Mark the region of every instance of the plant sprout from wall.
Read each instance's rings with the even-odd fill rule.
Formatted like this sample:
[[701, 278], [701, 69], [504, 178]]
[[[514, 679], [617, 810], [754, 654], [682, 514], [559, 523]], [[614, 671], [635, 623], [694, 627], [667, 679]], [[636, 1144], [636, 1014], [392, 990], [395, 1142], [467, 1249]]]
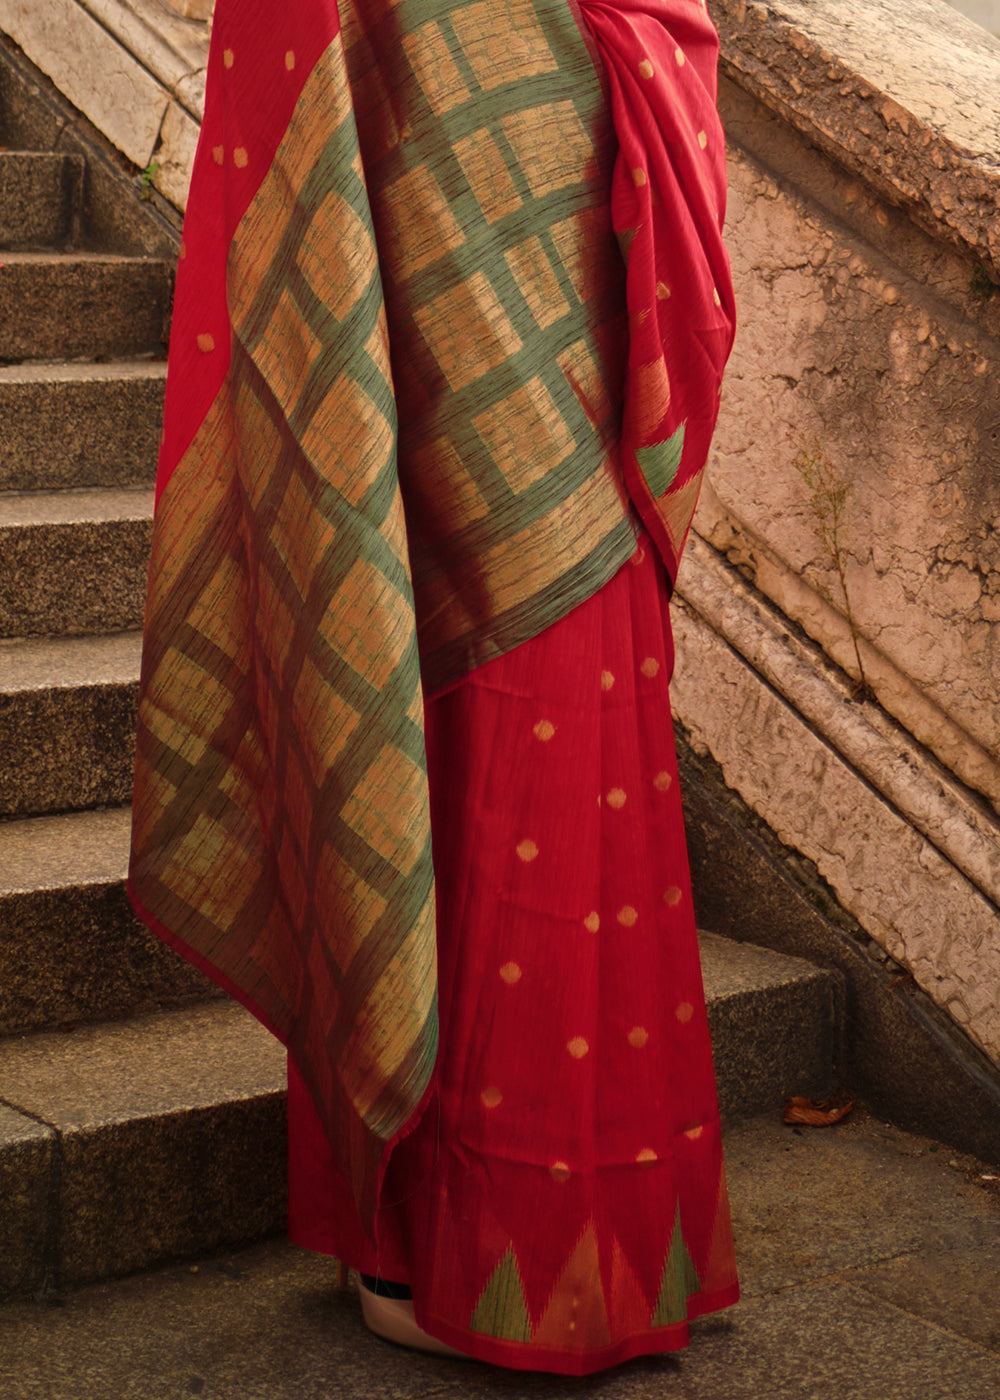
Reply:
[[[844, 611], [852, 642], [859, 677], [852, 690], [852, 698], [861, 701], [876, 698], [868, 682], [860, 652], [858, 631], [853, 612], [846, 574], [846, 551], [843, 540], [844, 517], [851, 484], [838, 474], [834, 466], [817, 446], [803, 446], [794, 463], [809, 492], [809, 503], [816, 521], [820, 541], [836, 570], [843, 599]], [[821, 584], [821, 591], [833, 602], [828, 589]]]
[[139, 176], [141, 188], [140, 197], [144, 202], [152, 199], [154, 190], [154, 184], [160, 168], [160, 162], [154, 160], [141, 171]]

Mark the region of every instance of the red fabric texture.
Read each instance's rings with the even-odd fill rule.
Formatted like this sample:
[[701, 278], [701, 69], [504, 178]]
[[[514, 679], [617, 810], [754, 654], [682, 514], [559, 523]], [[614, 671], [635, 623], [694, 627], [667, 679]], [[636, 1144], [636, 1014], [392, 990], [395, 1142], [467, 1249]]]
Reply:
[[[157, 501], [201, 425], [228, 372], [231, 354], [231, 326], [227, 297], [226, 268], [230, 246], [237, 228], [272, 163], [304, 85], [322, 53], [340, 32], [340, 17], [336, 2], [284, 5], [277, 16], [275, 0], [228, 0], [216, 4], [207, 74], [206, 103], [187, 206], [198, 215], [185, 220], [171, 325], [170, 360], [156, 488]], [[234, 65], [239, 53], [240, 69], [224, 83], [222, 73]], [[280, 43], [283, 62], [275, 64], [275, 50]]]
[[[672, 584], [675, 579], [718, 414], [721, 382], [735, 334], [734, 293], [723, 231], [726, 202], [725, 137], [716, 107], [718, 38], [703, 0], [578, 0], [580, 14], [606, 73], [619, 149], [612, 189], [612, 222], [626, 256], [630, 339], [622, 434], [622, 466], [628, 491], [665, 562]], [[667, 476], [647, 470], [649, 455], [677, 433], [683, 436], [679, 459]]]
[[[607, 587], [544, 634], [481, 669], [426, 707], [439, 930], [441, 1041], [436, 1095], [427, 1113], [390, 1159], [378, 1222], [378, 1248], [367, 1242], [301, 1081], [290, 1069], [290, 1234], [297, 1243], [332, 1253], [365, 1272], [412, 1284], [417, 1318], [428, 1331], [471, 1355], [508, 1366], [586, 1373], [642, 1353], [684, 1346], [689, 1318], [738, 1298], [722, 1164], [720, 1134], [667, 692], [672, 652], [663, 567], [647, 540]], [[483, 1295], [500, 1262], [512, 1253], [527, 1318], [520, 1339], [483, 1332]], [[682, 1316], [651, 1326], [677, 1219], [696, 1276]]]

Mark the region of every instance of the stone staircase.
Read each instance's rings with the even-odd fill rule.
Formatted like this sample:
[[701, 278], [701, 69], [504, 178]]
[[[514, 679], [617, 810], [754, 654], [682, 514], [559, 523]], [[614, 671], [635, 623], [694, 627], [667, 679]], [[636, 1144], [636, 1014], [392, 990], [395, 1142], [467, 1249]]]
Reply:
[[[253, 1239], [282, 1228], [284, 1175], [283, 1052], [255, 1022], [162, 947], [133, 917], [125, 897], [131, 757], [141, 618], [175, 232], [140, 199], [137, 185], [16, 55], [0, 53], [0, 463], [0, 1080], [0, 1296], [39, 1294]], [[785, 1092], [828, 1090], [842, 1026], [842, 978], [798, 960], [705, 934], [705, 972], [722, 1106], [730, 1119], [776, 1108]]]

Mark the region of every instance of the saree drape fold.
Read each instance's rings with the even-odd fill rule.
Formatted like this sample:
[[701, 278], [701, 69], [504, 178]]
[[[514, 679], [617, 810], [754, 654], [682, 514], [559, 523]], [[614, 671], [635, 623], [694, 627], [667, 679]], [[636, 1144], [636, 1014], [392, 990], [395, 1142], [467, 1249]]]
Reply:
[[607, 584], [633, 553], [641, 519], [673, 578], [696, 498], [732, 332], [732, 298], [721, 240], [724, 146], [714, 106], [715, 35], [700, 0], [619, 0], [572, 7], [563, 0], [217, 0], [202, 129], [178, 274], [139, 709], [130, 895], [145, 922], [247, 1004], [291, 1049], [369, 1236], [390, 1151], [415, 1127], [431, 1092], [437, 1044], [435, 897], [422, 703], [557, 623]]

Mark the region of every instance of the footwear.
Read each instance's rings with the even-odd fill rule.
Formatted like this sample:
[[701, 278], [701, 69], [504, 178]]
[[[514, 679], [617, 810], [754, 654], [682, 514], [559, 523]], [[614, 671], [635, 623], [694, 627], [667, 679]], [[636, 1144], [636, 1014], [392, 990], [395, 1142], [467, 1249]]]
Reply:
[[439, 1355], [464, 1358], [464, 1354], [430, 1336], [416, 1323], [413, 1304], [409, 1299], [383, 1296], [359, 1282], [359, 1292], [365, 1324], [372, 1333], [383, 1339], [408, 1348]]

